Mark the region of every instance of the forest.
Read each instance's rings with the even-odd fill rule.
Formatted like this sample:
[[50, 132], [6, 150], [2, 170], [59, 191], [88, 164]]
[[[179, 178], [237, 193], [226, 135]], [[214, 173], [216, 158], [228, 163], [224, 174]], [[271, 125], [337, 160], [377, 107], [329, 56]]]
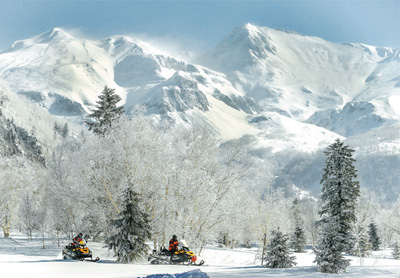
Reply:
[[[278, 230], [289, 236], [293, 245], [301, 233], [306, 246], [316, 246], [321, 235], [316, 224], [321, 218], [322, 200], [317, 196], [289, 196], [279, 188], [273, 186], [275, 175], [274, 169], [268, 163], [247, 154], [245, 149], [235, 142], [222, 142], [208, 130], [199, 126], [177, 126], [165, 121], [146, 116], [142, 108], [138, 108], [128, 117], [122, 114], [122, 109], [112, 111], [105, 109], [110, 100], [100, 98], [97, 109], [110, 113], [111, 120], [102, 125], [104, 117], [93, 113], [88, 116], [88, 125], [78, 132], [69, 130], [68, 124], [54, 123], [51, 128], [53, 139], [57, 144], [51, 149], [42, 150], [46, 154], [45, 161], [30, 159], [22, 153], [0, 157], [0, 224], [5, 238], [14, 233], [25, 233], [28, 240], [35, 234], [56, 239], [70, 238], [79, 231], [95, 241], [103, 241], [114, 232], [111, 223], [124, 210], [123, 195], [127, 187], [139, 195], [139, 208], [148, 215], [152, 242], [155, 247], [167, 246], [168, 241], [174, 233], [185, 239], [199, 252], [206, 245], [213, 242], [232, 248], [238, 247], [265, 246], [270, 243], [273, 234]], [[354, 222], [351, 233], [355, 237], [356, 247], [360, 253], [360, 243], [376, 228], [381, 246], [390, 247], [397, 242], [400, 231], [400, 201], [385, 203], [375, 194], [364, 189], [361, 183], [359, 196], [354, 199]], [[112, 106], [116, 108], [117, 100]]]

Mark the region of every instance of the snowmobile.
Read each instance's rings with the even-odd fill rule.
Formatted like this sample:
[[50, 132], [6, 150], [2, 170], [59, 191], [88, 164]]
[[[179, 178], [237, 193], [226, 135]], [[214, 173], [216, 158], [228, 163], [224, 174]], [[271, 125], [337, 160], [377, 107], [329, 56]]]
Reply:
[[78, 244], [74, 243], [70, 243], [69, 245], [65, 246], [63, 250], [62, 251], [62, 256], [64, 260], [69, 259], [84, 261], [90, 261], [95, 262], [99, 260], [99, 256], [94, 259], [93, 260], [92, 253], [86, 245], [85, 241], [81, 240]]
[[182, 264], [195, 265], [200, 266], [204, 264], [204, 261], [202, 260], [198, 263], [196, 263], [197, 257], [189, 248], [185, 240], [181, 240], [179, 245], [181, 245], [179, 249], [173, 253], [164, 248], [161, 248], [160, 251], [155, 250], [149, 255], [148, 260], [151, 264]]

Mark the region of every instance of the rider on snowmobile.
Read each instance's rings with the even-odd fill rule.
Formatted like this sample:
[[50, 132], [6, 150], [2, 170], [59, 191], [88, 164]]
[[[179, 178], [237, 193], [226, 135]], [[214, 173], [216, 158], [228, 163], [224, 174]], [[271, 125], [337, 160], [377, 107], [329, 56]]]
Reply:
[[83, 235], [84, 234], [80, 233], [75, 237], [73, 239], [73, 245], [77, 245], [79, 246], [83, 240]]
[[175, 236], [174, 234], [172, 238], [169, 242], [169, 251], [172, 253], [176, 252], [178, 249], [179, 242], [178, 242], [176, 234]]

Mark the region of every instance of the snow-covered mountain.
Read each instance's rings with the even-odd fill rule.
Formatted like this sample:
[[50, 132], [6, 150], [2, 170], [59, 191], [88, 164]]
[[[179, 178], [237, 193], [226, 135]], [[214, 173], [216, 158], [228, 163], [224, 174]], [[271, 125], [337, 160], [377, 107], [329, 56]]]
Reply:
[[0, 75], [9, 84], [11, 89], [39, 103], [48, 109], [52, 114], [67, 115], [81, 115], [85, 110], [84, 104], [94, 102], [97, 97], [96, 92], [102, 88], [105, 84], [116, 85], [108, 70], [112, 65], [112, 60], [103, 54], [102, 49], [93, 44], [88, 44], [84, 41], [76, 39], [60, 29], [57, 28], [30, 39], [15, 42], [12, 46], [1, 54], [0, 65]]
[[[263, 108], [269, 111], [275, 111], [301, 121], [310, 118], [309, 122], [327, 128], [344, 136], [363, 132], [370, 128], [384, 125], [400, 119], [400, 50], [374, 47], [361, 44], [338, 44], [329, 42], [316, 37], [310, 37], [287, 31], [276, 30], [247, 24], [237, 28], [229, 35], [221, 41], [213, 51], [197, 61], [210, 68], [225, 73], [233, 84], [248, 96], [253, 98]], [[353, 127], [356, 121], [361, 121], [363, 127], [359, 129]], [[327, 121], [327, 115], [334, 117]]]
[[[93, 41], [75, 38], [59, 28], [50, 31], [29, 39], [16, 42], [8, 49], [0, 54], [0, 77], [7, 82], [11, 89], [31, 99], [47, 109], [50, 113], [55, 115], [83, 117], [95, 103], [98, 95], [105, 85], [112, 88], [121, 96], [126, 107], [137, 104], [145, 104], [152, 112], [177, 117], [176, 113], [185, 113], [191, 110], [210, 111], [210, 103], [216, 100], [224, 103], [229, 107], [243, 112], [243, 114], [256, 112], [259, 108], [254, 101], [233, 87], [223, 74], [209, 70], [203, 67], [190, 64], [167, 55], [147, 44], [138, 40], [124, 36], [115, 36], [98, 41]], [[224, 108], [216, 113], [225, 113]]]
[[[178, 124], [206, 126], [211, 129], [223, 140], [236, 140], [252, 155], [263, 161], [273, 164], [276, 176], [275, 184], [290, 189], [318, 192], [323, 160], [322, 150], [339, 137], [347, 140], [351, 147], [358, 149], [359, 163], [361, 178], [367, 187], [374, 188], [377, 183], [391, 189], [400, 182], [400, 175], [397, 170], [400, 166], [400, 130], [400, 50], [380, 48], [359, 44], [337, 44], [287, 31], [278, 30], [246, 24], [235, 29], [217, 45], [215, 49], [192, 64], [171, 56], [140, 40], [126, 36], [114, 36], [97, 41], [73, 37], [62, 29], [57, 28], [32, 38], [16, 42], [8, 49], [0, 53], [0, 78], [6, 82], [12, 91], [28, 98], [53, 115], [80, 123], [93, 106], [104, 86], [116, 89], [127, 109], [137, 104], [146, 105], [150, 114], [169, 119]], [[372, 174], [384, 164], [386, 176]], [[391, 164], [382, 163], [388, 157]]]

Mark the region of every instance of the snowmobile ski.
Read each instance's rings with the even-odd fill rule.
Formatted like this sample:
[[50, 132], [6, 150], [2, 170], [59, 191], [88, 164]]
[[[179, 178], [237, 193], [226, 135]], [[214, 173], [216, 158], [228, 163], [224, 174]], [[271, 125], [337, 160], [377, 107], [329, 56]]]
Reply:
[[96, 262], [100, 260], [100, 258], [98, 257], [94, 258], [96, 259], [92, 259], [86, 260], [88, 259], [83, 259], [83, 261], [94, 262]]

